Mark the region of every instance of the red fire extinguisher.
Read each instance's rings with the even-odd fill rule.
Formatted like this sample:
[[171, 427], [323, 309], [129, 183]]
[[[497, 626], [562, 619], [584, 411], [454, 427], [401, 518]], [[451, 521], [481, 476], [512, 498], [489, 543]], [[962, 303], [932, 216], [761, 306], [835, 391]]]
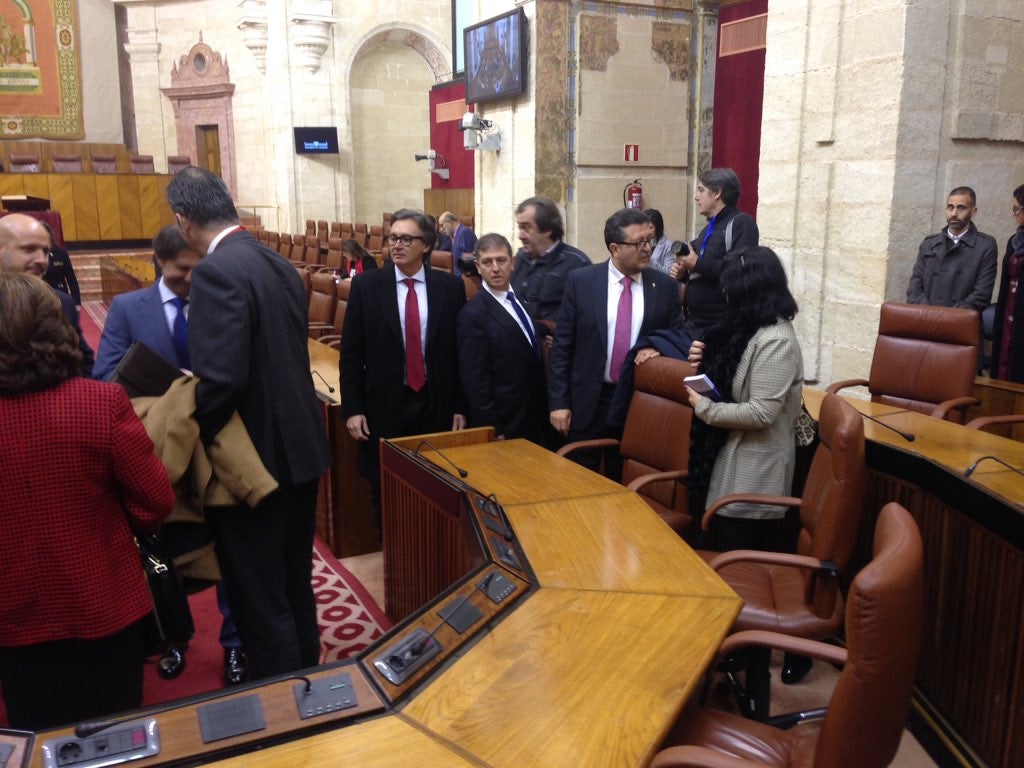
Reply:
[[624, 204], [625, 208], [642, 209], [643, 205], [643, 189], [639, 179], [635, 179], [625, 187], [623, 192]]

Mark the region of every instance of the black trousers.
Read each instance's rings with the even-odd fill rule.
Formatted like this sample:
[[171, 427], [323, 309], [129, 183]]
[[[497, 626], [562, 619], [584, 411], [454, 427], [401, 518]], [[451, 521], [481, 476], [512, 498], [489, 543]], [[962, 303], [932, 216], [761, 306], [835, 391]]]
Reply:
[[143, 665], [143, 619], [108, 637], [96, 639], [68, 639], [15, 647], [0, 647], [0, 684], [11, 728], [34, 730], [97, 719], [118, 712], [139, 707], [142, 700]]
[[257, 679], [318, 665], [320, 646], [315, 599], [311, 583], [312, 552], [316, 520], [315, 515], [318, 481], [310, 481], [301, 485], [279, 488], [254, 509], [244, 506], [212, 507], [207, 509], [207, 521], [211, 528], [230, 604], [248, 658], [251, 679]]
[[[608, 438], [621, 439], [622, 429], [608, 425], [608, 415], [616, 387], [616, 384], [602, 383], [600, 395], [595, 413], [588, 425], [578, 425], [571, 423], [568, 438], [569, 442]], [[575, 451], [566, 457], [595, 472], [600, 472], [603, 461], [605, 476], [616, 481], [621, 478], [622, 462], [618, 448], [590, 448]]]

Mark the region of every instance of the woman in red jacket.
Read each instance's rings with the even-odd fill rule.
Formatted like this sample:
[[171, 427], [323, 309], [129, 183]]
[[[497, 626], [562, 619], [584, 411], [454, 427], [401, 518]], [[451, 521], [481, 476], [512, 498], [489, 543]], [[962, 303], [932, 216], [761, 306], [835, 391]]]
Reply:
[[142, 620], [153, 608], [129, 523], [151, 533], [174, 506], [174, 496], [165, 471], [122, 387], [77, 377], [81, 359], [75, 334], [62, 315], [61, 305], [52, 289], [36, 277], [24, 273], [0, 272], [0, 548], [0, 683], [11, 727], [37, 729], [84, 720], [140, 705], [142, 692], [143, 652]]

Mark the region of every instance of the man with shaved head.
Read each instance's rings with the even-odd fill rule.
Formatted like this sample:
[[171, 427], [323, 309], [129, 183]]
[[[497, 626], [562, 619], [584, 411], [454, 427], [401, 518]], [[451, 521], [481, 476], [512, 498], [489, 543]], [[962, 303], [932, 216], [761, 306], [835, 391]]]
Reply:
[[[0, 270], [15, 272], [26, 272], [40, 278], [47, 272], [51, 244], [50, 233], [38, 220], [24, 214], [14, 213], [0, 219]], [[82, 375], [90, 378], [94, 361], [93, 351], [85, 341], [79, 324], [78, 311], [73, 298], [62, 291], [54, 289], [60, 300], [65, 316], [78, 336], [80, 350], [83, 356]]]

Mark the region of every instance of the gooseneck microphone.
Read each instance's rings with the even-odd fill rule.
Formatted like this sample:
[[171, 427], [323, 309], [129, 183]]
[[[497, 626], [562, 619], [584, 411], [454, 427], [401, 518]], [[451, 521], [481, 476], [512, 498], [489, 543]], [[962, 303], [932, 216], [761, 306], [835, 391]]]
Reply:
[[861, 412], [861, 416], [897, 434], [905, 440], [909, 442], [915, 441], [916, 437], [911, 433], [902, 431], [880, 420], [865, 413]]
[[113, 721], [104, 721], [84, 722], [75, 726], [74, 732], [76, 737], [81, 738], [86, 738], [109, 728], [122, 724], [127, 721], [119, 720]]
[[965, 470], [964, 475], [966, 477], [970, 477], [982, 461], [989, 460], [994, 461], [1019, 474], [1024, 475], [1024, 471], [1011, 465], [997, 456], [991, 455], [986, 455], [980, 457], [976, 460]]
[[328, 392], [333, 394], [335, 392], [335, 388], [329, 384], [323, 376], [316, 370], [312, 370], [311, 375], [319, 378], [327, 388]]
[[505, 540], [511, 542], [514, 537], [514, 532], [506, 513], [500, 503], [499, 503], [495, 494], [491, 493], [486, 498], [491, 503], [492, 507], [496, 512], [505, 530], [503, 534]]
[[459, 477], [464, 479], [469, 475], [468, 471], [458, 466], [440, 450], [431, 444], [428, 440], [421, 440], [414, 452], [417, 456], [421, 453], [420, 449], [425, 445], [442, 458], [448, 464], [457, 471]]

